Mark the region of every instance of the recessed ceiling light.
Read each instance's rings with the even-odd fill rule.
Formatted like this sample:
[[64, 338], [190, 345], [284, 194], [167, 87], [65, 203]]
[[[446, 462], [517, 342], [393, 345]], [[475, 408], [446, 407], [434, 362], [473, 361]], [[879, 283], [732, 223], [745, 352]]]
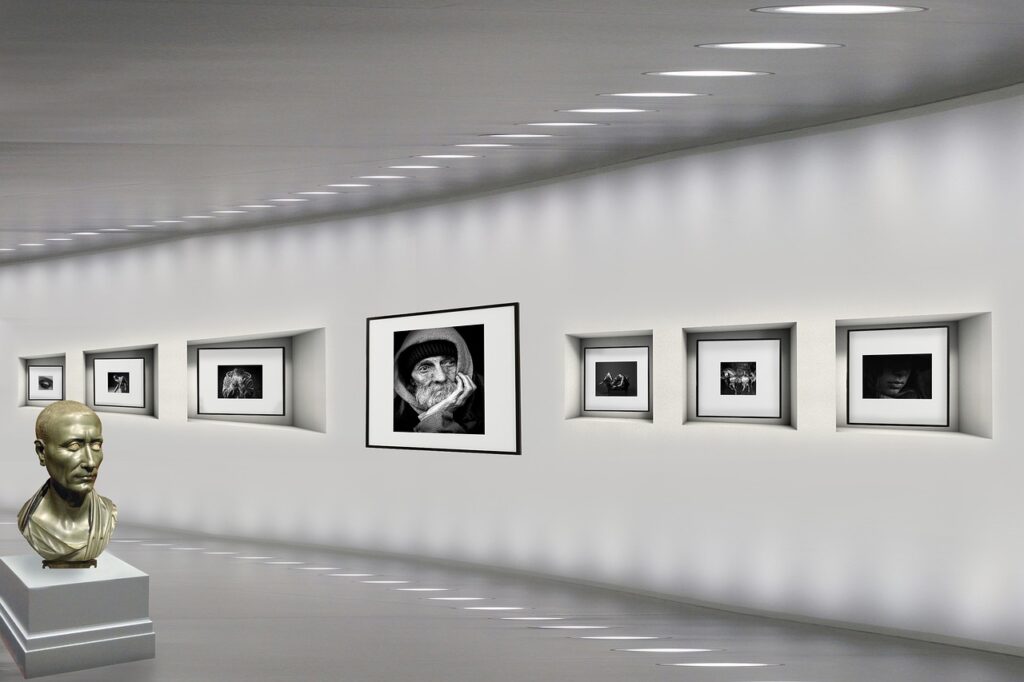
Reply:
[[335, 195], [339, 192], [329, 191], [304, 191], [302, 192], [297, 192], [297, 194], [302, 195]]
[[409, 582], [408, 580], [364, 580], [363, 583], [368, 584], [405, 584]]
[[330, 187], [347, 188], [370, 187], [373, 185], [362, 183], [340, 183], [336, 184], [332, 184], [328, 185]]
[[368, 573], [335, 573], [333, 574], [328, 574], [328, 576], [333, 577], [369, 577], [375, 575]]
[[268, 565], [301, 565], [305, 562], [297, 561], [271, 561], [267, 562], [264, 562]]
[[433, 600], [444, 601], [474, 601], [485, 600], [485, 598], [479, 597], [431, 597], [427, 599]]
[[474, 148], [504, 148], [511, 147], [514, 145], [503, 143], [467, 143], [463, 144], [457, 144], [453, 146], [459, 147]]
[[623, 108], [580, 108], [582, 109], [558, 110], [563, 112], [576, 113], [609, 114], [630, 113], [639, 113], [648, 112], [651, 110], [645, 109]]
[[793, 5], [755, 8], [751, 11], [766, 13], [791, 14], [823, 15], [871, 15], [916, 12], [925, 11], [925, 7], [909, 6], [850, 4], [840, 4], [838, 5]]
[[272, 199], [268, 201], [273, 202], [282, 203], [303, 202], [308, 201], [307, 199], [297, 198], [278, 198], [276, 199]]
[[449, 588], [427, 588], [422, 587], [418, 588], [395, 588], [396, 591], [423, 592], [429, 592], [448, 591]]
[[188, 216], [183, 216], [183, 218], [188, 219], [208, 219], [212, 218], [212, 216], [206, 215], [186, 215]]
[[717, 663], [710, 662], [706, 663], [668, 663], [658, 664], [665, 666], [688, 667], [718, 668], [747, 667], [765, 667], [780, 666], [783, 664], [753, 663]]
[[217, 210], [212, 213], [219, 214], [240, 214], [247, 213], [247, 211], [239, 210]]
[[433, 154], [429, 155], [419, 155], [415, 158], [438, 159], [458, 159], [477, 158], [477, 155], [463, 154]]
[[580, 639], [597, 640], [651, 640], [660, 639], [660, 637], [654, 636], [614, 636], [581, 636]]
[[13, 248], [0, 248], [0, 252], [12, 252], [17, 250]]
[[527, 616], [525, 617], [519, 616], [515, 617], [502, 617], [501, 620], [520, 621], [543, 621], [564, 620], [564, 617], [554, 617], [532, 616]]
[[258, 560], [271, 559], [274, 557], [268, 556], [235, 556], [234, 559], [247, 560]]
[[361, 179], [406, 179], [408, 176], [396, 175], [366, 175], [358, 177]]
[[308, 566], [304, 566], [297, 569], [297, 570], [310, 571], [335, 571], [340, 569], [336, 567]]
[[47, 238], [46, 241], [72, 241], [72, 239], [70, 238], [65, 237], [63, 238]]
[[132, 228], [149, 228], [154, 226], [151, 224], [134, 224], [132, 225], [128, 225], [125, 227]]
[[475, 606], [471, 607], [463, 607], [464, 610], [487, 611], [513, 611], [524, 610], [524, 607], [495, 606]]
[[646, 98], [676, 98], [691, 97], [708, 96], [702, 93], [666, 92], [625, 92], [621, 93], [603, 93], [598, 96], [621, 97]]
[[630, 652], [655, 653], [700, 653], [718, 651], [722, 651], [718, 649], [689, 648], [627, 648], [623, 649], [615, 649], [615, 651]]
[[252, 204], [248, 205], [241, 205], [240, 208], [271, 208], [276, 206], [269, 204]]
[[438, 169], [442, 166], [434, 165], [393, 165], [388, 167], [392, 169], [408, 169], [412, 170], [427, 169]]
[[102, 232], [123, 232], [127, 231], [126, 229], [122, 228], [107, 228], [99, 230]]
[[183, 222], [182, 220], [157, 220], [153, 223], [160, 224], [179, 224]]
[[799, 42], [735, 42], [733, 43], [718, 43], [700, 44], [695, 47], [708, 48], [729, 49], [752, 50], [794, 50], [828, 48], [843, 47], [843, 44], [833, 43]]
[[554, 135], [546, 134], [514, 133], [516, 134], [492, 134], [486, 135], [487, 137], [498, 138], [547, 138], [554, 137]]
[[100, 232], [91, 232], [88, 231], [84, 232], [74, 232], [70, 234], [72, 234], [78, 236], [99, 236]]
[[679, 77], [739, 77], [763, 75], [772, 75], [771, 72], [750, 71], [736, 70], [682, 70], [678, 71], [665, 71], [645, 72], [644, 75], [670, 76]]
[[42, 243], [21, 243], [23, 244], [19, 244], [19, 246], [26, 247], [41, 247], [46, 245]]
[[575, 127], [592, 126], [605, 125], [592, 122], [535, 122], [524, 124], [529, 126], [548, 127]]
[[551, 629], [574, 630], [608, 629], [611, 626], [591, 625], [549, 625], [545, 626], [537, 626], [537, 629]]

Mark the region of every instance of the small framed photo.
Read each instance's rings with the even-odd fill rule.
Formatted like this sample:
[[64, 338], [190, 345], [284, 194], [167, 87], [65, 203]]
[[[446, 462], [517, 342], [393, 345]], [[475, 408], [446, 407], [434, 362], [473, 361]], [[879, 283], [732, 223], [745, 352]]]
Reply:
[[30, 365], [27, 369], [27, 400], [58, 401], [64, 399], [64, 367], [60, 365], [43, 366], [39, 365]]
[[696, 417], [718, 417], [778, 419], [782, 418], [782, 341], [778, 338], [763, 339], [720, 339], [700, 340], [696, 341]]
[[145, 408], [145, 360], [140, 357], [135, 358], [93, 358], [93, 377], [94, 382], [93, 402], [97, 406]]
[[848, 330], [847, 377], [847, 423], [853, 425], [929, 426], [949, 427], [949, 326], [925, 327]]
[[625, 347], [584, 347], [583, 412], [650, 412], [651, 406], [650, 346], [629, 346]]
[[520, 455], [520, 405], [518, 303], [369, 318], [367, 322], [367, 447], [457, 451]]
[[197, 348], [198, 414], [285, 416], [285, 349], [281, 347], [248, 347], [244, 348]]

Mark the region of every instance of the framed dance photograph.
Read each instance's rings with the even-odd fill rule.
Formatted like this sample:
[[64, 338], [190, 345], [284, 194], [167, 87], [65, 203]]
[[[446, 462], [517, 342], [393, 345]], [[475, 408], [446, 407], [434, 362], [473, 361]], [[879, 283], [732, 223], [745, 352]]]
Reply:
[[281, 347], [220, 347], [220, 348], [197, 348], [198, 414], [211, 415], [260, 415], [285, 416], [285, 349]]
[[651, 367], [649, 346], [625, 346], [621, 347], [587, 347], [583, 349], [583, 412], [649, 412], [651, 408]]
[[64, 399], [64, 367], [60, 365], [29, 365], [27, 369], [27, 399], [31, 401], [56, 401]]
[[366, 443], [368, 447], [458, 451], [503, 454], [520, 454], [520, 405], [518, 303], [513, 303], [367, 318], [367, 394]]
[[98, 406], [145, 408], [145, 359], [140, 357], [133, 358], [93, 358], [93, 403]]
[[761, 339], [727, 339], [697, 340], [696, 345], [696, 416], [701, 417], [723, 417], [760, 419], [778, 419], [782, 417], [782, 340], [778, 338]]
[[847, 344], [847, 423], [853, 425], [928, 426], [949, 427], [950, 405], [949, 326], [848, 329]]

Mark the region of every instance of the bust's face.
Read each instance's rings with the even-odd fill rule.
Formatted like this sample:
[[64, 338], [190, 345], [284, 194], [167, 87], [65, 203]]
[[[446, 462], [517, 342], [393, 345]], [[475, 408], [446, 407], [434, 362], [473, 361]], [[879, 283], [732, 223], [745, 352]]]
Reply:
[[43, 441], [36, 441], [36, 449], [41, 464], [45, 466], [52, 480], [69, 491], [83, 495], [93, 490], [99, 467], [103, 459], [102, 444], [102, 428], [99, 419], [94, 413], [81, 411], [67, 414], [52, 423]]

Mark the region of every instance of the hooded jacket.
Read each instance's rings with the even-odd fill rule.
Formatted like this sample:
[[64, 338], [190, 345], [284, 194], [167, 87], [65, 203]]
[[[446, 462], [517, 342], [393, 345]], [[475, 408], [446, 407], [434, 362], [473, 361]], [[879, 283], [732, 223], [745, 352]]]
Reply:
[[[482, 434], [484, 425], [483, 398], [483, 378], [474, 373], [473, 359], [463, 338], [454, 327], [415, 330], [409, 333], [396, 353], [394, 364], [394, 388], [395, 392], [394, 431], [463, 433]], [[401, 359], [404, 353], [415, 346], [434, 341], [448, 342], [455, 347], [457, 372], [471, 377], [477, 387], [467, 401], [453, 413], [449, 412], [421, 421], [419, 416], [423, 411], [416, 404], [415, 398], [408, 386], [412, 379], [403, 372], [404, 363]]]

